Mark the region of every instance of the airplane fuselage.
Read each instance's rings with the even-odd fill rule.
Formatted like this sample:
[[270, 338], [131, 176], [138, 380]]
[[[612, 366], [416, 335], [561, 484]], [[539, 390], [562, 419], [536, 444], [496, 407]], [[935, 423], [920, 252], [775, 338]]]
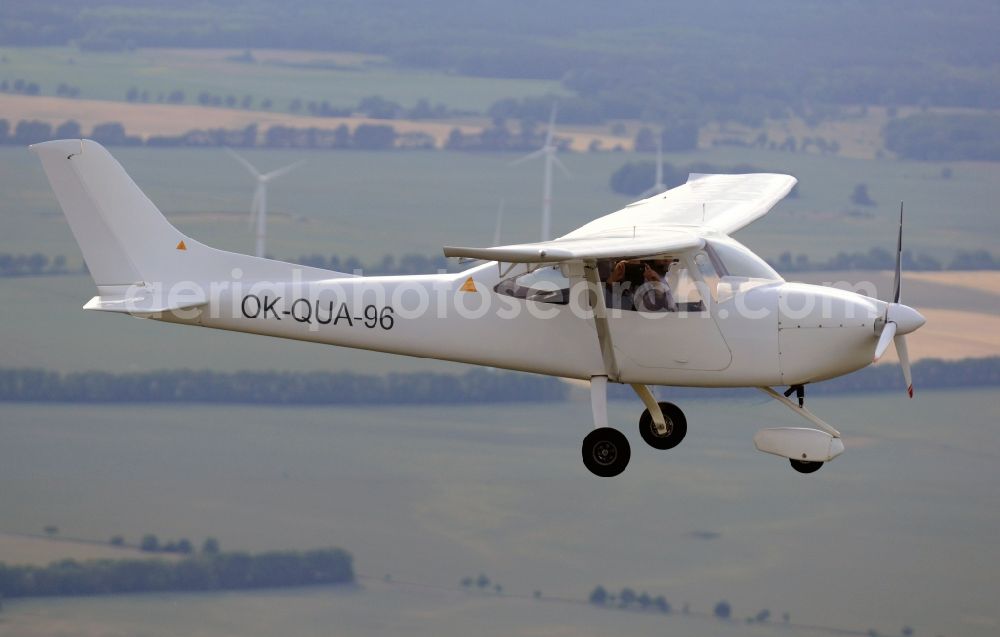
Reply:
[[[591, 317], [574, 304], [557, 305], [510, 297], [493, 291], [500, 278], [496, 263], [482, 265], [461, 273], [394, 277], [357, 277], [291, 282], [253, 282], [236, 279], [204, 285], [215, 290], [207, 306], [152, 316], [166, 321], [418, 357], [423, 357], [580, 379], [606, 373]], [[834, 289], [779, 281], [722, 280], [718, 295], [701, 311], [651, 313], [631, 311], [611, 312], [608, 319], [621, 373], [620, 382], [662, 385], [718, 387], [790, 385], [831, 378], [867, 366], [871, 361], [881, 301]]]

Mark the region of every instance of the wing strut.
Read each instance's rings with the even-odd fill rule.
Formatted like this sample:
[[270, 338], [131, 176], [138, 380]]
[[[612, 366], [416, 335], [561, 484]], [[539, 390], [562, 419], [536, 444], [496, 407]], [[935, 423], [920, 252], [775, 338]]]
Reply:
[[594, 314], [594, 321], [607, 378], [613, 382], [621, 382], [619, 366], [615, 356], [612, 338], [607, 316], [607, 309], [601, 283], [598, 273], [596, 260], [584, 260], [584, 273], [587, 284], [587, 294], [588, 302]]

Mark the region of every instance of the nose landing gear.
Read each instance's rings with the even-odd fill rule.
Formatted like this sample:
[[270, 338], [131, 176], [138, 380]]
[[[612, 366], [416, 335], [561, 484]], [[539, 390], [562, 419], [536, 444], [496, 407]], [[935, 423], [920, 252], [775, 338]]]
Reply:
[[819, 461], [803, 461], [795, 459], [789, 459], [792, 468], [801, 473], [806, 474], [812, 473], [817, 471], [822, 467], [824, 463]]
[[[844, 452], [844, 445], [839, 432], [804, 407], [804, 385], [792, 385], [783, 395], [768, 387], [760, 387], [759, 389], [817, 427], [819, 429], [781, 427], [760, 430], [754, 437], [754, 443], [758, 450], [788, 459], [792, 468], [799, 473], [808, 474], [818, 471], [824, 463], [832, 460]], [[797, 396], [798, 405], [788, 399], [794, 392]]]

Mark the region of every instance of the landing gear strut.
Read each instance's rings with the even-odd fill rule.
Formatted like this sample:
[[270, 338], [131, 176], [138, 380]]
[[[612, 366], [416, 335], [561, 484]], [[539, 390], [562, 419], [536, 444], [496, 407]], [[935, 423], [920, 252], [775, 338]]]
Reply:
[[653, 417], [648, 408], [643, 412], [639, 421], [639, 431], [645, 442], [655, 449], [664, 450], [675, 448], [684, 439], [687, 429], [686, 419], [681, 409], [672, 403], [666, 402], [658, 403], [666, 425], [666, 431], [662, 433], [655, 425]]
[[606, 376], [593, 376], [591, 380], [591, 403], [595, 429], [585, 437], [582, 447], [583, 464], [594, 474], [601, 477], [612, 477], [621, 474], [630, 462], [631, 450], [627, 438], [619, 431], [608, 425], [607, 410], [607, 384], [608, 380]]
[[[601, 477], [611, 477], [621, 474], [627, 466], [631, 455], [630, 445], [626, 437], [619, 431], [609, 426], [607, 412], [607, 376], [592, 376], [591, 381], [591, 403], [595, 429], [585, 437], [582, 447], [583, 462], [589, 471]], [[686, 435], [687, 425], [683, 412], [674, 404], [667, 402], [657, 403], [648, 386], [633, 383], [633, 389], [647, 407], [639, 421], [640, 433], [645, 441], [654, 448], [664, 450], [677, 446]]]

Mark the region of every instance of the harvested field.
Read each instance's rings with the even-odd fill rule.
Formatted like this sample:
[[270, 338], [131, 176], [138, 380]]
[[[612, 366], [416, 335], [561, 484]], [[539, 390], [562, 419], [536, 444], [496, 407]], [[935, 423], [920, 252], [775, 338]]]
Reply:
[[[1000, 356], [1000, 315], [956, 310], [932, 309], [920, 308], [921, 313], [927, 318], [927, 324], [906, 338], [911, 361], [927, 358], [935, 358], [947, 360]], [[890, 349], [881, 362], [898, 362], [894, 348]]]
[[[239, 129], [255, 123], [262, 131], [273, 125], [307, 128], [334, 129], [343, 124], [352, 130], [361, 124], [392, 125], [398, 133], [423, 133], [432, 137], [437, 147], [442, 147], [453, 129], [457, 128], [465, 134], [477, 134], [488, 122], [484, 120], [444, 121], [385, 120], [360, 117], [319, 117], [206, 106], [153, 104], [2, 94], [0, 98], [0, 116], [13, 123], [22, 120], [41, 120], [56, 126], [71, 119], [77, 121], [87, 135], [95, 125], [111, 122], [120, 122], [129, 134], [145, 138], [158, 135], [179, 135], [195, 129]], [[621, 144], [624, 148], [632, 148], [631, 140], [600, 133], [591, 129], [559, 128], [558, 137], [570, 139], [570, 147], [577, 152], [586, 152], [593, 141], [597, 141], [607, 150]]]
[[343, 123], [352, 129], [361, 124], [391, 125], [400, 133], [423, 132], [434, 138], [437, 144], [443, 144], [451, 130], [457, 127], [465, 133], [476, 133], [479, 127], [446, 123], [400, 120], [380, 120], [358, 117], [316, 117], [212, 107], [185, 105], [146, 104], [14, 95], [1, 95], [0, 100], [0, 111], [7, 120], [14, 122], [24, 119], [42, 120], [57, 125], [68, 120], [76, 120], [87, 134], [97, 123], [120, 122], [129, 134], [147, 138], [154, 135], [179, 135], [194, 129], [210, 129], [215, 128], [238, 129], [255, 123], [263, 130], [275, 124], [303, 128], [335, 129]]
[[[916, 272], [906, 273], [904, 278], [927, 282], [957, 286], [1000, 296], [1000, 271], [946, 271], [942, 272]], [[996, 309], [1000, 314], [1000, 305]]]
[[5, 533], [0, 533], [0, 563], [12, 564], [29, 564], [43, 566], [57, 560], [68, 559], [80, 560], [103, 559], [151, 558], [176, 559], [170, 554], [151, 554], [132, 547], [115, 547], [105, 543], [76, 540], [54, 537], [42, 537]]

